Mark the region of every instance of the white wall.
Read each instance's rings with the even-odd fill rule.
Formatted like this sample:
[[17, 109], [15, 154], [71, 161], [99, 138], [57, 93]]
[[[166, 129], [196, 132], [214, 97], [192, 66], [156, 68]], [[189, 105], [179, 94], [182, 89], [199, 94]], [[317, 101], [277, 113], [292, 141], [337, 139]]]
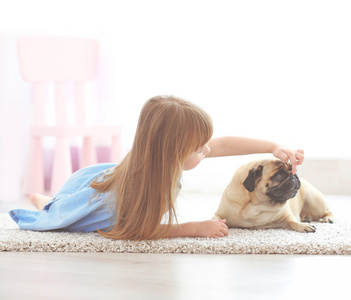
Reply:
[[[121, 124], [124, 128], [124, 139], [126, 147], [130, 146], [141, 106], [149, 98], [158, 94], [172, 94], [186, 98], [204, 107], [212, 115], [215, 125], [215, 135], [242, 135], [270, 139], [294, 148], [305, 148], [307, 158], [351, 158], [350, 120], [351, 40], [351, 1], [289, 1], [179, 0], [175, 1], [57, 0], [44, 1], [34, 0], [12, 0], [1, 6], [0, 17], [0, 70], [7, 70], [0, 73], [0, 103], [6, 101], [5, 97], [18, 100], [20, 96], [18, 91], [27, 88], [18, 81], [19, 72], [11, 70], [16, 68], [15, 53], [3, 52], [1, 48], [14, 49], [16, 37], [29, 34], [42, 35], [53, 34], [92, 37], [99, 40], [101, 47], [101, 66], [98, 80], [99, 96], [108, 108], [108, 121], [114, 124]], [[4, 77], [8, 80], [4, 86]]]

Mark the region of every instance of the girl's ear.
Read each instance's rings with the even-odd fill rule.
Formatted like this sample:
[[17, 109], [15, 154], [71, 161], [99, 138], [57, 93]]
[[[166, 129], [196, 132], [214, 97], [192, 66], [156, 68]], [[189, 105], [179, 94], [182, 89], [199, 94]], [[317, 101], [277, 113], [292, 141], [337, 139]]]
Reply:
[[253, 192], [255, 188], [256, 182], [256, 180], [260, 178], [262, 176], [262, 172], [263, 166], [261, 165], [257, 167], [250, 170], [248, 175], [244, 182], [243, 183], [244, 187], [250, 192]]

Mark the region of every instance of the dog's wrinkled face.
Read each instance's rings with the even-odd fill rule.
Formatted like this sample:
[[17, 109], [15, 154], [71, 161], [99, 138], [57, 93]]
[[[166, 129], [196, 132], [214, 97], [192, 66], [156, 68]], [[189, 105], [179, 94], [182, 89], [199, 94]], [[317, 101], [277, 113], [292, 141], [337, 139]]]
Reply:
[[297, 175], [293, 175], [291, 172], [291, 165], [278, 160], [273, 160], [261, 165], [259, 165], [251, 169], [247, 177], [243, 183], [244, 187], [250, 192], [254, 192], [259, 199], [270, 201], [274, 203], [285, 203], [289, 199], [294, 197], [297, 193], [301, 185]]

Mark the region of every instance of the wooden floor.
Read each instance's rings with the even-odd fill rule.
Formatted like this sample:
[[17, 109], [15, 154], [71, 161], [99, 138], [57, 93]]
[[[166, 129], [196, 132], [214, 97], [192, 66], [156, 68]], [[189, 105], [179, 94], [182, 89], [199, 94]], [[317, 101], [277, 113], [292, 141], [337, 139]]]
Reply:
[[339, 299], [350, 299], [349, 293], [351, 257], [339, 256], [323, 256], [233, 255], [197, 255], [175, 254], [105, 254], [101, 253], [89, 254], [65, 253], [0, 253], [0, 299], [107, 299], [254, 299], [332, 299], [340, 293]]
[[[205, 255], [183, 254], [134, 254], [80, 253], [42, 253], [0, 252], [0, 300], [17, 299], [35, 300], [68, 299], [164, 299], [168, 300], [175, 299], [185, 300], [190, 299], [270, 299], [334, 299], [350, 299], [350, 284], [351, 256], [311, 256], [289, 255]], [[329, 199], [338, 214], [347, 217], [351, 209], [351, 198], [348, 196]], [[184, 219], [194, 217], [194, 208], [205, 202], [202, 196], [192, 201], [186, 200], [187, 208], [183, 214]], [[0, 205], [0, 212], [9, 208]], [[204, 213], [213, 212], [213, 207], [209, 207], [209, 211]], [[195, 219], [205, 217], [199, 214]]]

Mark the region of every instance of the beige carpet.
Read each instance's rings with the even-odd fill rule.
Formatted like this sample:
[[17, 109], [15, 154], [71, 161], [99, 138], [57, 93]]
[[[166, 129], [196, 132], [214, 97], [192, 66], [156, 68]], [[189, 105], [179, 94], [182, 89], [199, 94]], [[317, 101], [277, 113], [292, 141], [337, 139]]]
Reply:
[[351, 224], [346, 220], [336, 220], [335, 224], [326, 224], [314, 223], [317, 228], [317, 233], [300, 233], [288, 230], [277, 229], [261, 230], [231, 229], [227, 237], [218, 239], [200, 238], [185, 238], [165, 239], [154, 241], [143, 241], [139, 242], [110, 240], [102, 237], [96, 233], [41, 232], [20, 230], [7, 214], [0, 214], [0, 251], [59, 252], [98, 252], [135, 253], [185, 253], [208, 254], [308, 254], [351, 255]]

